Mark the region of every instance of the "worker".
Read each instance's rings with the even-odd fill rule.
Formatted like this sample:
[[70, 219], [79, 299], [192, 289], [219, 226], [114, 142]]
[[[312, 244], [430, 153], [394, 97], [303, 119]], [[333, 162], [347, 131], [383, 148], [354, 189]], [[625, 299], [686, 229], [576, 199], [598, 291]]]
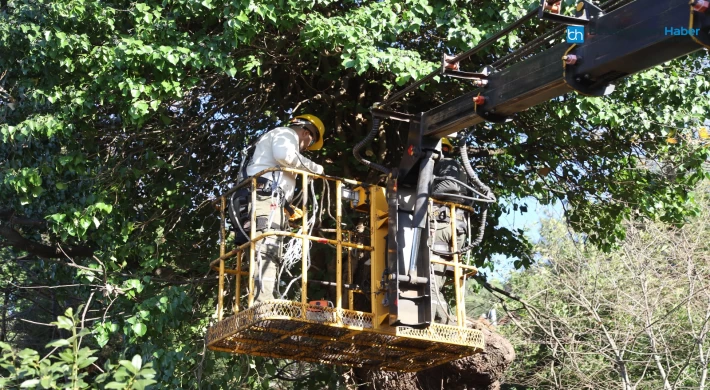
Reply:
[[[469, 196], [470, 192], [462, 183], [468, 184], [468, 177], [462, 165], [453, 156], [454, 147], [447, 138], [442, 138], [442, 157], [436, 163], [434, 167], [434, 180], [432, 188], [432, 198], [453, 203], [465, 203], [460, 195]], [[446, 205], [439, 205], [434, 202], [430, 222], [430, 227], [433, 238], [431, 259], [436, 259], [448, 261], [453, 261], [452, 237], [450, 207]], [[446, 281], [447, 265], [432, 262], [432, 275], [431, 292], [434, 321], [446, 324], [456, 319], [450, 316], [443, 292], [443, 288]], [[467, 235], [466, 212], [462, 209], [456, 208], [456, 236], [457, 250], [463, 248]]]
[[[276, 127], [260, 137], [254, 147], [253, 155], [246, 168], [246, 175], [252, 176], [266, 169], [279, 167], [300, 169], [316, 174], [321, 174], [325, 171], [322, 166], [305, 157], [300, 153], [306, 150], [318, 150], [322, 148], [325, 129], [322, 121], [314, 115], [305, 114], [294, 117], [288, 127]], [[287, 230], [289, 214], [283, 210], [290, 204], [296, 185], [296, 173], [276, 171], [264, 174], [257, 180], [256, 201], [252, 209], [255, 215], [257, 234], [271, 230]], [[256, 248], [257, 264], [255, 303], [277, 298], [274, 294], [283, 236], [269, 236], [257, 242]], [[244, 227], [247, 232], [249, 227], [247, 222]]]

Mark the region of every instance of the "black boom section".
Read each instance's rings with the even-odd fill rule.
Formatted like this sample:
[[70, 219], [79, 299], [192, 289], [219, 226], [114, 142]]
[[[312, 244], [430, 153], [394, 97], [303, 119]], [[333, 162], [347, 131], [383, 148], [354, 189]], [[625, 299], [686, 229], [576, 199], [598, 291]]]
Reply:
[[389, 241], [390, 254], [388, 258], [388, 269], [390, 273], [388, 278], [389, 324], [395, 326], [426, 327], [431, 323], [430, 266], [428, 239], [429, 228], [427, 211], [430, 187], [432, 179], [434, 160], [439, 140], [429, 137], [421, 137], [423, 127], [427, 122], [426, 115], [422, 115], [420, 120], [411, 122], [408, 138], [408, 148], [397, 172], [396, 188], [389, 187], [390, 224], [396, 223], [396, 232], [390, 232]]
[[[443, 137], [467, 127], [489, 120], [495, 122], [515, 113], [575, 90], [588, 95], [601, 95], [611, 92], [612, 88], [606, 88], [615, 80], [710, 46], [710, 17], [705, 13], [693, 11], [687, 0], [637, 0], [608, 14], [595, 17], [585, 26], [585, 42], [577, 45], [563, 43], [499, 71], [493, 70], [489, 76], [487, 86], [447, 102], [427, 112], [429, 125], [424, 131], [424, 136]], [[485, 103], [475, 105], [473, 98], [479, 95], [485, 98]], [[693, 34], [673, 35], [673, 32], [689, 31], [692, 27]], [[564, 55], [569, 55], [576, 59], [565, 64]]]

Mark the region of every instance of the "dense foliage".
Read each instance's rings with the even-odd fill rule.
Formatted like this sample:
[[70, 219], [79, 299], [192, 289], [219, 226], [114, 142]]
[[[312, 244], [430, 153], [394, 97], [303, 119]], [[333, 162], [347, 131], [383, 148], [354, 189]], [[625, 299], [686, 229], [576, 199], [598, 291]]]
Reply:
[[[39, 349], [52, 340], [65, 337], [57, 328], [35, 324], [52, 322], [67, 308], [85, 304], [94, 345], [103, 361], [138, 354], [152, 361], [158, 384], [166, 388], [194, 388], [199, 381], [205, 386], [269, 386], [269, 378], [284, 377], [280, 363], [205, 353], [203, 337], [215, 304], [215, 279], [205, 265], [217, 252], [216, 220], [207, 202], [233, 181], [235, 155], [256, 134], [288, 119], [292, 112], [315, 112], [329, 125], [325, 149], [313, 158], [327, 164], [328, 173], [367, 179], [366, 169], [356, 163], [349, 149], [368, 132], [370, 106], [410, 80], [420, 78], [436, 67], [442, 53], [460, 53], [526, 12], [527, 3], [496, 1], [384, 0], [379, 2], [270, 0], [170, 0], [134, 2], [115, 0], [10, 0], [0, 2], [0, 282], [3, 297], [2, 340]], [[694, 212], [687, 189], [704, 175], [697, 169], [708, 153], [688, 142], [665, 143], [670, 128], [680, 140], [691, 136], [708, 111], [710, 82], [702, 70], [702, 54], [695, 54], [627, 79], [607, 98], [567, 96], [521, 113], [506, 125], [479, 127], [468, 139], [483, 181], [522, 210], [526, 207], [517, 200], [531, 195], [546, 203], [556, 198], [566, 201], [568, 221], [605, 248], [624, 235], [622, 218], [635, 212], [677, 223]], [[497, 225], [505, 207], [496, 207], [489, 217], [486, 241], [476, 254], [475, 263], [490, 267], [490, 254], [499, 253], [518, 258], [517, 266], [531, 263], [531, 245], [521, 233]], [[395, 108], [410, 112], [424, 111], [471, 88], [466, 84], [444, 80], [427, 85]], [[462, 65], [470, 71], [490, 62], [550, 28], [538, 23], [527, 26]], [[401, 125], [387, 123], [367, 153], [380, 162], [395, 163], [402, 149]], [[319, 386], [339, 380], [315, 370], [300, 382]], [[647, 161], [674, 169], [637, 169]]]
[[[155, 372], [150, 362], [144, 365], [140, 355], [135, 355], [131, 361], [121, 359], [116, 365], [106, 361], [103, 369], [95, 364], [99, 357], [94, 356], [97, 351], [88, 347], [81, 347], [84, 337], [91, 334], [90, 330], [83, 327], [83, 320], [69, 308], [64, 316], [60, 316], [52, 324], [58, 328], [70, 332], [71, 337], [54, 340], [46, 346], [53, 349], [41, 359], [37, 351], [27, 348], [19, 352], [7, 343], [0, 342], [2, 353], [0, 364], [7, 376], [0, 378], [0, 385], [3, 389], [12, 388], [39, 388], [46, 389], [67, 388], [74, 389], [95, 388], [129, 390], [142, 390], [154, 383]], [[88, 369], [93, 365], [91, 372], [98, 370], [101, 374], [93, 376]]]

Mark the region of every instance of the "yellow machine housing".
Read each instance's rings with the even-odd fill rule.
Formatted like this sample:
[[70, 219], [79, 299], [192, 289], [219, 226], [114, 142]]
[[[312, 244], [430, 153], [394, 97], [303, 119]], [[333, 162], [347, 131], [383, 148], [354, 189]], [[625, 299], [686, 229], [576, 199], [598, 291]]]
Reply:
[[[225, 210], [228, 196], [234, 191], [245, 186], [256, 187], [256, 178], [275, 169], [268, 169], [248, 179], [217, 199], [221, 216], [221, 236], [220, 257], [211, 262], [211, 267], [219, 272], [219, 293], [215, 323], [208, 330], [207, 339], [208, 349], [218, 351], [306, 361], [316, 363], [363, 367], [382, 370], [415, 372], [480, 352], [485, 345], [481, 331], [465, 328], [464, 290], [463, 285], [466, 276], [476, 272], [475, 267], [463, 264], [455, 254], [453, 262], [437, 261], [454, 267], [454, 287], [457, 325], [432, 324], [424, 329], [388, 325], [389, 310], [383, 303], [384, 291], [381, 281], [386, 265], [386, 236], [388, 232], [388, 209], [384, 188], [347, 179], [318, 175], [294, 169], [279, 169], [299, 175], [302, 190], [309, 188], [310, 180], [324, 180], [335, 189], [336, 228], [331, 231], [333, 238], [308, 235], [308, 191], [303, 191], [301, 208], [304, 212], [297, 232], [273, 231], [257, 234], [253, 214], [251, 224], [250, 241], [228, 252], [226, 246]], [[258, 241], [273, 234], [301, 240], [302, 247], [301, 272], [301, 296], [299, 301], [275, 300], [254, 304], [254, 274], [256, 270], [255, 245]], [[336, 292], [332, 307], [314, 304], [307, 296], [308, 276], [308, 244], [335, 246], [336, 275], [333, 281]], [[353, 287], [352, 265], [355, 260], [351, 254], [355, 250], [370, 252], [370, 312], [353, 310], [354, 294], [366, 293]], [[369, 243], [353, 242], [351, 232], [342, 229], [343, 204], [348, 205], [353, 211], [369, 213]], [[225, 283], [227, 275], [235, 275], [231, 315], [224, 318]], [[351, 194], [358, 199], [347, 199], [348, 203], [343, 202], [342, 193]], [[246, 295], [246, 309], [239, 306]], [[252, 201], [256, 199], [255, 191], [251, 191]], [[347, 267], [343, 267], [343, 253]], [[454, 210], [458, 205], [448, 204]], [[347, 286], [347, 295], [342, 290]]]

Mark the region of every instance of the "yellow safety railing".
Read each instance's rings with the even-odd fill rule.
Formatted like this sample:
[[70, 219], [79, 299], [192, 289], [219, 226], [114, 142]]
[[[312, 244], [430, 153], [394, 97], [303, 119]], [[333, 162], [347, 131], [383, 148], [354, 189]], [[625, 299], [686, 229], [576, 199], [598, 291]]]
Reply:
[[[437, 258], [432, 258], [429, 262], [454, 267], [454, 299], [456, 311], [457, 326], [461, 328], [465, 327], [466, 314], [465, 305], [465, 290], [464, 288], [466, 277], [475, 275], [478, 271], [475, 266], [464, 264], [461, 260], [461, 256], [452, 248], [458, 248], [458, 238], [456, 232], [456, 213], [457, 209], [463, 209], [473, 214], [474, 210], [472, 207], [436, 199], [432, 199], [433, 203], [449, 207], [451, 238], [451, 246], [453, 254], [452, 261], [448, 261]], [[463, 273], [462, 270], [469, 270], [469, 273]]]
[[[349, 233], [344, 240], [342, 226], [342, 189], [344, 183], [354, 186], [366, 186], [363, 182], [347, 179], [315, 174], [298, 169], [272, 168], [260, 172], [242, 182], [219, 197], [215, 202], [219, 204], [220, 216], [220, 256], [209, 264], [212, 269], [219, 272], [219, 291], [216, 317], [222, 321], [224, 310], [224, 279], [227, 274], [236, 275], [235, 292], [233, 310], [235, 314], [240, 311], [239, 302], [242, 288], [241, 277], [248, 276], [248, 308], [253, 305], [255, 296], [254, 275], [256, 268], [256, 258], [255, 249], [258, 242], [270, 236], [279, 236], [302, 239], [301, 259], [302, 268], [301, 277], [301, 303], [305, 305], [308, 301], [307, 293], [308, 281], [307, 267], [308, 251], [308, 241], [324, 244], [334, 245], [336, 249], [336, 296], [335, 309], [342, 309], [342, 288], [343, 284], [342, 265], [342, 256], [343, 248], [373, 251], [372, 246], [351, 242]], [[228, 197], [237, 190], [251, 185], [252, 189], [256, 188], [257, 179], [267, 173], [276, 171], [291, 173], [301, 177], [302, 197], [302, 210], [301, 223], [296, 232], [284, 231], [266, 231], [257, 235], [256, 228], [256, 214], [251, 212], [250, 233], [250, 240], [228, 252], [226, 250], [227, 231], [226, 226], [226, 206]], [[321, 237], [308, 234], [309, 180], [325, 180], [335, 183], [335, 239]], [[249, 254], [249, 270], [243, 270], [242, 255], [247, 249]], [[236, 268], [227, 268], [225, 262], [232, 258], [236, 258]], [[251, 205], [256, 203], [256, 191], [251, 190]], [[351, 269], [352, 256], [347, 253], [348, 269]], [[352, 291], [349, 296], [349, 306], [352, 311]]]
[[[301, 304], [308, 304], [307, 290], [308, 284], [307, 262], [308, 256], [308, 240], [316, 243], [334, 245], [336, 249], [336, 271], [335, 282], [336, 292], [335, 309], [340, 310], [343, 306], [343, 249], [347, 248], [347, 283], [353, 284], [351, 248], [373, 252], [375, 247], [350, 241], [351, 234], [342, 230], [343, 207], [342, 190], [344, 184], [364, 187], [369, 185], [354, 180], [310, 173], [302, 170], [282, 168], [271, 168], [258, 173], [242, 182], [217, 198], [214, 202], [219, 205], [220, 215], [220, 256], [210, 263], [210, 267], [219, 273], [219, 292], [216, 316], [218, 320], [222, 320], [224, 313], [224, 289], [225, 275], [236, 275], [234, 301], [232, 312], [236, 315], [240, 310], [240, 294], [242, 290], [242, 277], [248, 277], [247, 285], [248, 299], [247, 307], [251, 307], [254, 303], [255, 290], [254, 277], [257, 268], [255, 249], [258, 242], [270, 236], [279, 236], [302, 239], [301, 255]], [[300, 176], [302, 195], [301, 207], [303, 213], [299, 226], [294, 228], [296, 232], [286, 231], [267, 231], [256, 235], [256, 214], [251, 212], [250, 240], [228, 252], [226, 250], [227, 231], [225, 223], [226, 219], [227, 198], [234, 192], [249, 185], [256, 189], [257, 178], [274, 171], [287, 172]], [[335, 239], [308, 234], [309, 180], [326, 180], [335, 183]], [[453, 254], [451, 261], [434, 258], [430, 261], [454, 268], [454, 299], [457, 327], [464, 328], [466, 319], [464, 279], [477, 272], [477, 267], [463, 263], [460, 255], [452, 250]], [[451, 231], [456, 232], [456, 210], [460, 208], [472, 213], [475, 211], [472, 207], [450, 202], [432, 199], [435, 204], [449, 206]], [[373, 272], [371, 278], [373, 313], [377, 311], [374, 306], [379, 283]], [[348, 309], [353, 311], [353, 289], [347, 289]], [[243, 257], [244, 252], [249, 252], [248, 269], [244, 270]], [[236, 257], [235, 268], [226, 267], [226, 261]], [[457, 234], [452, 234], [452, 248], [457, 248]], [[256, 201], [256, 191], [251, 190], [252, 206]], [[374, 236], [374, 218], [369, 229]], [[369, 243], [376, 242], [372, 236]], [[384, 317], [385, 313], [374, 313]]]

